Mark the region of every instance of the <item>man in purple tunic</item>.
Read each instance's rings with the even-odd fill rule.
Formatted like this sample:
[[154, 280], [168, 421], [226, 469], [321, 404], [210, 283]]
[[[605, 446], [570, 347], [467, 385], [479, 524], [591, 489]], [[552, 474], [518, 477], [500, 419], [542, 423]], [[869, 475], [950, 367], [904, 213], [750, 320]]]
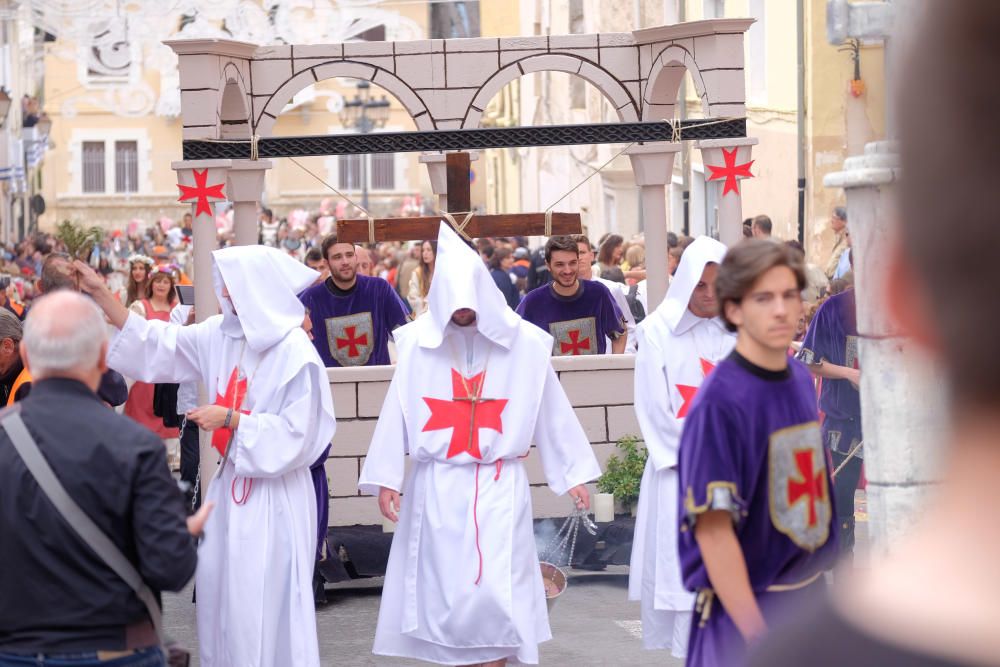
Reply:
[[834, 493], [839, 523], [840, 548], [846, 564], [851, 565], [847, 557], [853, 553], [855, 525], [854, 501], [862, 467], [861, 449], [849, 461], [848, 456], [863, 439], [859, 390], [860, 372], [856, 316], [855, 293], [853, 289], [849, 289], [828, 299], [817, 311], [808, 330], [797, 358], [807, 364], [812, 373], [822, 379], [819, 407], [825, 416], [822, 427], [824, 444], [831, 454], [834, 469], [847, 462], [834, 479]]
[[[308, 312], [313, 343], [326, 367], [389, 365], [388, 342], [392, 331], [408, 321], [408, 307], [385, 280], [359, 274], [355, 245], [348, 243], [338, 243], [335, 235], [329, 235], [322, 241], [321, 249], [330, 273], [326, 280], [303, 291], [298, 297]], [[325, 464], [329, 450], [328, 446], [323, 455], [310, 467], [318, 504], [318, 527], [317, 560], [322, 560], [328, 523], [329, 495]], [[325, 596], [317, 573], [314, 578], [314, 592], [318, 601], [325, 601]]]
[[611, 353], [623, 354], [627, 341], [625, 319], [607, 287], [597, 282], [578, 279], [579, 248], [574, 237], [559, 236], [550, 238], [545, 247], [546, 264], [553, 278], [553, 282], [534, 289], [523, 298], [516, 311], [524, 319], [534, 324], [553, 337], [553, 356], [566, 356], [603, 354], [607, 351], [606, 339], [611, 339]]
[[681, 437], [679, 461], [681, 499], [679, 553], [685, 587], [697, 594], [687, 665], [730, 667], [742, 664], [746, 646], [785, 621], [790, 611], [822, 590], [822, 574], [836, 559], [837, 540], [828, 466], [821, 438], [812, 377], [804, 365], [786, 356], [802, 310], [801, 292], [806, 282], [802, 264], [788, 247], [763, 240], [747, 240], [731, 249], [719, 269], [715, 287], [725, 325], [738, 333], [735, 351], [710, 374], [696, 396]]
[[390, 363], [388, 343], [392, 330], [408, 322], [408, 308], [386, 280], [358, 274], [358, 259], [354, 245], [349, 243], [337, 243], [335, 235], [330, 235], [322, 242], [322, 251], [331, 275], [323, 282], [304, 291], [299, 298], [308, 311], [314, 326], [313, 343], [327, 367], [386, 365]]

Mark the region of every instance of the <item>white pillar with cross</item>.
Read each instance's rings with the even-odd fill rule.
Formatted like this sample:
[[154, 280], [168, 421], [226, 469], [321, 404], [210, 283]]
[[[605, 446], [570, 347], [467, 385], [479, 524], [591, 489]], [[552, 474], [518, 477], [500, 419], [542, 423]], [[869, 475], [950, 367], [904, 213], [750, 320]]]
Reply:
[[[758, 143], [758, 139], [751, 137], [739, 139], [734, 138], [702, 140], [695, 145], [701, 150], [706, 180], [719, 180], [721, 193], [718, 202], [718, 220], [719, 240], [727, 246], [734, 245], [742, 240], [742, 223], [743, 219], [742, 198], [739, 181], [748, 177], [749, 166], [752, 162], [752, 146]], [[735, 189], [730, 189], [729, 185], [730, 179], [735, 179]], [[716, 178], [712, 178], [712, 173], [716, 173]]]

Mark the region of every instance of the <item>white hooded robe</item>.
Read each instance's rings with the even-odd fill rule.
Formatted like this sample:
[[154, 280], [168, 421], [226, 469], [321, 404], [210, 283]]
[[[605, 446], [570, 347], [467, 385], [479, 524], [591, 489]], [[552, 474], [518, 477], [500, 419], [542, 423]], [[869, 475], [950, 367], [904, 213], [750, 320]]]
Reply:
[[[215, 289], [224, 313], [187, 327], [130, 316], [110, 347], [108, 364], [120, 372], [147, 382], [201, 382], [208, 390], [210, 402], [225, 394], [234, 367], [247, 379], [248, 388], [239, 424], [224, 463], [209, 485], [204, 500], [215, 503], [199, 548], [199, 565], [196, 576], [198, 632], [202, 667], [319, 667], [319, 657], [311, 582], [316, 550], [317, 506], [310, 468], [331, 441], [336, 425], [326, 370], [302, 326], [305, 311], [295, 295], [316, 281], [318, 274], [277, 250], [260, 246], [226, 248], [213, 252]], [[223, 283], [228, 289], [232, 303], [221, 296]], [[213, 471], [202, 471], [204, 481]]]
[[720, 318], [698, 318], [687, 307], [707, 263], [721, 263], [727, 247], [704, 235], [695, 240], [685, 251], [663, 303], [638, 326], [639, 347], [635, 365], [635, 409], [648, 454], [641, 485], [630, 566], [629, 599], [640, 600], [644, 647], [648, 649], [670, 649], [675, 657], [685, 657], [694, 597], [683, 585], [678, 557], [678, 489], [677, 464], [680, 436], [686, 410], [710, 368], [729, 355], [735, 344], [735, 335], [727, 332]]
[[[402, 492], [400, 519], [389, 556], [373, 652], [380, 655], [416, 658], [444, 664], [471, 664], [502, 659], [531, 664], [538, 663], [538, 644], [551, 637], [533, 530], [530, 488], [523, 460], [525, 456], [539, 457], [549, 486], [558, 495], [601, 475], [593, 450], [550, 364], [551, 336], [510, 311], [478, 255], [442, 224], [435, 275], [428, 298], [429, 314], [395, 331], [399, 359], [359, 481], [361, 492], [377, 496], [381, 486]], [[476, 393], [476, 375], [485, 372], [480, 396], [497, 400], [477, 405], [477, 451], [468, 449], [469, 411], [452, 398]], [[463, 328], [450, 322], [453, 312], [466, 307], [477, 311], [477, 323]], [[405, 455], [409, 453], [412, 465], [404, 481]]]

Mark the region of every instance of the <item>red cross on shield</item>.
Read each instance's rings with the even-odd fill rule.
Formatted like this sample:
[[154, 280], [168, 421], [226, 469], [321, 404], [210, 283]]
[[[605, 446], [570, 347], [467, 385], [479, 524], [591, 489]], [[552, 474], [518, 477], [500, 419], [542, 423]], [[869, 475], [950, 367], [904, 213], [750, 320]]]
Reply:
[[596, 334], [596, 322], [594, 317], [549, 323], [549, 330], [553, 338], [553, 356], [566, 356], [589, 355], [598, 353], [598, 344]]
[[769, 506], [772, 524], [800, 547], [808, 551], [814, 551], [826, 543], [829, 536], [832, 512], [825, 452], [823, 450], [820, 428], [816, 421], [780, 430], [771, 435], [768, 453]]
[[371, 312], [362, 312], [345, 316], [328, 318], [324, 322], [327, 335], [330, 354], [341, 366], [362, 366], [368, 362], [374, 348], [374, 333]]

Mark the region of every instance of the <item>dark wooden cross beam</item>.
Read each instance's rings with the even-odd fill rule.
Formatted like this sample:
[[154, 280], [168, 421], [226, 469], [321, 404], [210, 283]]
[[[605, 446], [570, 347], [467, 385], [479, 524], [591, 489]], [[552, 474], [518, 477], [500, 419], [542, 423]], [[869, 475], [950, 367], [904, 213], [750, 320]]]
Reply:
[[[575, 213], [552, 213], [551, 215], [551, 230], [546, 230], [546, 217], [544, 213], [474, 215], [463, 230], [469, 238], [582, 234], [582, 225], [580, 215]], [[378, 218], [374, 220], [374, 239], [370, 234], [369, 219], [346, 219], [337, 221], [337, 237], [340, 242], [362, 243], [388, 241], [437, 240], [440, 223], [446, 220], [441, 216], [424, 216], [424, 217]], [[469, 174], [470, 166], [470, 155], [464, 152], [446, 154], [447, 184], [447, 209], [457, 224], [463, 224], [466, 213], [472, 210]]]

